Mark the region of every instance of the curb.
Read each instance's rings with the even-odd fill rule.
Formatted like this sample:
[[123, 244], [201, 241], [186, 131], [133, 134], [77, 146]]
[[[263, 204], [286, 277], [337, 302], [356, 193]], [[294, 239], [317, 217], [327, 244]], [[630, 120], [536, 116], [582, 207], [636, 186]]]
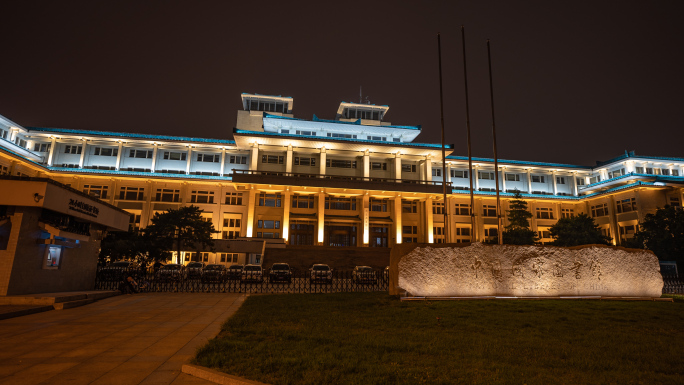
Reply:
[[182, 367], [182, 372], [189, 375], [219, 384], [226, 385], [269, 385], [267, 384], [250, 380], [220, 372], [213, 369], [191, 364], [184, 364]]
[[10, 312], [0, 313], [0, 320], [8, 319], [37, 313], [54, 310], [54, 307], [51, 305], [47, 305], [43, 306], [37, 306], [29, 308], [14, 311]]

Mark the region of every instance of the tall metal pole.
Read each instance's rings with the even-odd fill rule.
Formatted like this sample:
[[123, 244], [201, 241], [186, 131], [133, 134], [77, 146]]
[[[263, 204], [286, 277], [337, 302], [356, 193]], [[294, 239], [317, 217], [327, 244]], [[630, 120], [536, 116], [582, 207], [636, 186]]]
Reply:
[[446, 172], [445, 136], [444, 119], [442, 75], [441, 46], [440, 34], [438, 32], [437, 37], [438, 47], [439, 77], [440, 103], [441, 125], [441, 138], [442, 160], [442, 178], [443, 194], [444, 236], [445, 243], [449, 243], [449, 227], [448, 214], [447, 195]]
[[500, 201], [499, 182], [499, 173], [497, 149], [495, 121], [494, 97], [493, 92], [492, 69], [491, 64], [490, 41], [488, 38], [487, 43], [488, 63], [489, 71], [490, 93], [491, 104], [492, 120], [493, 150], [494, 156], [496, 191], [496, 206], [497, 214], [498, 236], [498, 244], [503, 245], [502, 220], [502, 213]]
[[471, 135], [469, 113], [468, 87], [467, 82], [466, 54], [464, 26], [461, 26], [462, 38], [463, 61], [465, 92], [466, 114], [467, 137], [469, 170], [470, 192], [470, 197], [471, 205], [470, 203], [471, 226], [471, 242], [475, 242], [476, 238], [475, 234], [476, 230], [475, 221], [475, 215], [473, 183], [473, 173], [471, 147]]

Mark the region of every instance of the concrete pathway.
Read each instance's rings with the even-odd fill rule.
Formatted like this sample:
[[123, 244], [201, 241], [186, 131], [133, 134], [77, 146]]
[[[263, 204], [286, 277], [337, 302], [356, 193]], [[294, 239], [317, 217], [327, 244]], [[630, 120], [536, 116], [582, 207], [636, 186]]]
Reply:
[[0, 321], [0, 384], [174, 384], [211, 384], [206, 381], [181, 373], [181, 365], [188, 362], [198, 348], [220, 331], [221, 324], [239, 308], [245, 298], [244, 294], [204, 293], [148, 293], [113, 297], [82, 307], [35, 314]]

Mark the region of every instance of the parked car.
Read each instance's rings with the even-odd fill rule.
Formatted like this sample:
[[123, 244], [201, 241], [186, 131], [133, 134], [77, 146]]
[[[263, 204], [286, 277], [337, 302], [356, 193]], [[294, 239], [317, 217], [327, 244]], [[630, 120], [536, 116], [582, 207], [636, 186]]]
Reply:
[[158, 270], [157, 275], [157, 279], [161, 282], [169, 282], [171, 281], [178, 282], [182, 281], [187, 278], [187, 272], [185, 266], [181, 264], [166, 264]]
[[202, 277], [202, 282], [226, 282], [227, 278], [228, 271], [224, 265], [218, 264], [210, 264], [203, 268]]
[[100, 271], [100, 276], [102, 280], [119, 281], [124, 279], [126, 275], [134, 275], [139, 272], [139, 265], [131, 261], [116, 261], [104, 267]]
[[202, 275], [202, 271], [206, 265], [202, 262], [191, 262], [186, 265], [187, 275], [188, 279], [201, 279]]
[[332, 283], [332, 269], [328, 265], [324, 264], [315, 264], [309, 269], [310, 273], [310, 283], [320, 282], [323, 283]]
[[227, 276], [228, 280], [241, 280], [244, 267], [243, 265], [232, 265], [228, 268], [227, 272]]
[[263, 282], [263, 268], [259, 265], [250, 265], [245, 266], [242, 272], [242, 282]]
[[357, 284], [374, 284], [377, 280], [376, 273], [371, 267], [367, 266], [356, 266], [352, 272], [352, 281]]
[[284, 282], [291, 283], [292, 279], [292, 272], [288, 263], [276, 263], [271, 266], [269, 273], [269, 282]]

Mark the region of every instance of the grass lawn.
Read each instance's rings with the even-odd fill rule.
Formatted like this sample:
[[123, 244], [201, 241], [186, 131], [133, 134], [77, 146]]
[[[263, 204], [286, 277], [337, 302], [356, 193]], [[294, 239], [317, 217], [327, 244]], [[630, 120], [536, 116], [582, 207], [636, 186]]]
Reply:
[[504, 301], [402, 302], [384, 293], [258, 295], [249, 297], [235, 315], [224, 324], [220, 335], [198, 350], [194, 363], [253, 380], [274, 384], [455, 384], [460, 383], [547, 384], [551, 383], [574, 384], [598, 383], [631, 384], [684, 384], [684, 302], [679, 295], [675, 303], [649, 302], [549, 300], [545, 301]]

